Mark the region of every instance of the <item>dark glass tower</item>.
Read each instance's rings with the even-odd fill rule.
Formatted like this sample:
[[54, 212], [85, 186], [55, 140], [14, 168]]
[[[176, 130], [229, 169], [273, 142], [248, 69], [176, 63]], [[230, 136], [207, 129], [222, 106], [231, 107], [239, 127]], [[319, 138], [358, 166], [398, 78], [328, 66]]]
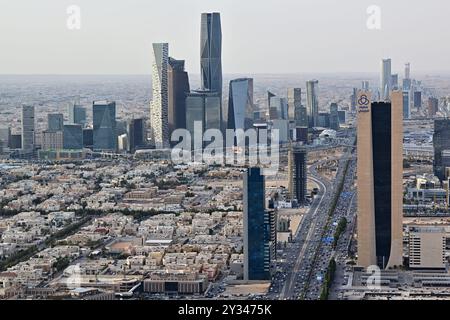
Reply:
[[200, 50], [201, 54], [201, 85], [203, 90], [207, 90], [217, 92], [222, 96], [222, 61], [221, 57], [222, 47], [222, 41], [221, 24], [220, 13], [203, 13], [201, 17], [201, 46]]
[[445, 168], [442, 163], [442, 152], [445, 150], [450, 150], [450, 119], [440, 119], [434, 121], [434, 133], [433, 137], [434, 153], [434, 173], [441, 181], [445, 179]]
[[271, 279], [271, 264], [272, 256], [275, 252], [274, 247], [276, 238], [276, 234], [274, 230], [275, 222], [274, 213], [265, 209], [265, 180], [260, 168], [253, 167], [248, 169], [244, 176], [244, 208], [243, 212], [244, 230], [244, 280], [267, 280]]
[[391, 126], [385, 124], [391, 123], [391, 104], [386, 102], [374, 102], [372, 105], [372, 132], [373, 154], [374, 158], [373, 163], [375, 218], [375, 228], [377, 265], [383, 268], [387, 265], [388, 260], [390, 256], [391, 242], [391, 170]]
[[403, 242], [402, 224], [403, 212], [403, 130], [402, 121], [403, 117], [402, 102], [403, 95], [401, 91], [391, 91], [391, 102], [371, 102], [370, 92], [361, 91], [358, 95], [357, 105], [358, 119], [357, 153], [358, 215], [357, 223], [358, 235], [358, 265], [365, 267], [376, 265], [383, 269], [402, 265]]
[[170, 136], [172, 132], [177, 129], [186, 129], [186, 94], [190, 92], [189, 78], [188, 74], [185, 70], [185, 60], [177, 60], [169, 57], [168, 76], [168, 112], [169, 132]]
[[128, 121], [127, 126], [127, 134], [129, 138], [128, 151], [134, 153], [139, 147], [143, 147], [145, 143], [145, 132], [144, 119], [140, 118], [138, 119], [133, 119]]
[[289, 151], [288, 167], [289, 175], [289, 191], [292, 199], [296, 199], [299, 205], [303, 205], [305, 204], [307, 189], [307, 175], [306, 160], [307, 156], [306, 149], [300, 146], [293, 146]]
[[64, 126], [63, 137], [63, 148], [65, 149], [76, 150], [83, 149], [83, 133], [82, 126], [79, 124], [65, 124]]
[[116, 106], [115, 102], [103, 101], [97, 101], [93, 103], [93, 147], [95, 151], [111, 151], [115, 152], [117, 149], [117, 134], [116, 111]]
[[58, 113], [56, 114], [48, 114], [48, 131], [53, 131], [51, 132], [57, 131], [61, 131], [63, 130], [64, 120], [63, 114]]

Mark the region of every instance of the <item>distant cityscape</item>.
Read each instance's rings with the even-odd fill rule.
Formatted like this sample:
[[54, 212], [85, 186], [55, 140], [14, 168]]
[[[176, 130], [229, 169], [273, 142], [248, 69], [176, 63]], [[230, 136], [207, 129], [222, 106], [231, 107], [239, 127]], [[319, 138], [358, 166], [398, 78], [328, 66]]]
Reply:
[[[450, 75], [414, 74], [414, 63], [405, 61], [403, 70], [392, 70], [392, 59], [380, 57], [380, 74], [222, 74], [222, 24], [230, 23], [217, 12], [200, 14], [200, 74], [189, 75], [185, 68], [185, 61], [171, 56], [169, 43], [154, 43], [148, 55], [152, 62], [152, 76], [0, 75], [0, 299], [99, 300], [233, 299], [252, 300], [397, 300], [450, 299]], [[188, 155], [186, 161], [173, 161], [178, 154]], [[272, 163], [262, 161], [269, 149]]]

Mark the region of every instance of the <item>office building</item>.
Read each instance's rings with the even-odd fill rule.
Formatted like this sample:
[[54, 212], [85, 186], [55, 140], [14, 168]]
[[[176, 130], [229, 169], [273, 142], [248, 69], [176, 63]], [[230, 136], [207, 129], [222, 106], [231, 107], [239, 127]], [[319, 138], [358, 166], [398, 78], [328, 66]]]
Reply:
[[410, 79], [403, 79], [403, 83], [402, 88], [404, 91], [410, 91], [412, 87], [412, 80]]
[[186, 129], [186, 94], [190, 92], [189, 78], [188, 74], [185, 70], [185, 60], [177, 60], [169, 57], [168, 70], [168, 114], [169, 136], [170, 137], [173, 131], [177, 129]]
[[235, 130], [239, 129], [246, 130], [252, 127], [253, 123], [252, 119], [253, 115], [253, 79], [249, 78], [241, 78], [241, 79], [230, 80], [229, 90], [228, 109], [228, 115], [227, 128]]
[[93, 101], [93, 147], [94, 151], [116, 152], [117, 148], [117, 134], [116, 111], [116, 103], [107, 101]]
[[304, 144], [307, 144], [308, 142], [308, 127], [296, 127], [295, 130], [295, 137], [294, 141], [301, 142]]
[[63, 114], [59, 113], [55, 114], [48, 114], [48, 125], [47, 129], [50, 131], [61, 131], [63, 130], [64, 120]]
[[408, 91], [404, 91], [402, 92], [403, 100], [403, 118], [406, 119], [410, 119], [410, 95]]
[[439, 99], [438, 99], [434, 97], [429, 97], [428, 102], [428, 112], [431, 117], [435, 116], [436, 114], [439, 110]]
[[409, 267], [417, 269], [446, 269], [446, 241], [447, 235], [444, 227], [434, 226], [418, 226], [409, 226]]
[[220, 13], [202, 13], [201, 18], [201, 48], [200, 46], [201, 53], [201, 88], [205, 91], [209, 91], [218, 92], [221, 100], [222, 98], [222, 38]]
[[58, 150], [63, 149], [64, 145], [63, 144], [63, 131], [53, 131], [47, 130], [42, 133], [42, 150], [46, 151], [49, 150]]
[[434, 147], [434, 158], [433, 167], [434, 175], [438, 177], [442, 181], [445, 177], [445, 168], [443, 164], [442, 153], [446, 150], [450, 150], [450, 119], [435, 119], [434, 122], [433, 147]]
[[275, 96], [270, 98], [270, 109], [271, 119], [274, 120], [280, 120], [278, 119], [288, 120], [288, 104], [286, 99], [281, 97]]
[[11, 134], [10, 147], [12, 149], [21, 149], [22, 147], [22, 135], [20, 134]]
[[330, 106], [330, 129], [337, 131], [340, 129], [340, 124], [339, 120], [338, 107], [337, 103], [331, 103]]
[[274, 218], [274, 213], [265, 209], [265, 180], [260, 168], [253, 167], [248, 169], [244, 176], [243, 214], [244, 242], [244, 280], [270, 280], [272, 273], [272, 259], [274, 259], [274, 245], [276, 241], [276, 224]]
[[280, 143], [284, 143], [289, 141], [290, 137], [289, 130], [289, 120], [280, 119], [276, 119], [271, 121], [272, 122], [271, 131], [274, 132], [275, 130], [278, 131], [279, 139]]
[[398, 90], [399, 88], [399, 78], [398, 74], [394, 74], [392, 75], [391, 76], [391, 90]]
[[330, 128], [330, 114], [325, 112], [321, 112], [318, 114], [318, 118], [316, 126], [318, 127], [325, 128]]
[[302, 107], [302, 105], [301, 88], [289, 88], [287, 93], [288, 107], [288, 119], [291, 120], [296, 120], [296, 110], [297, 110]]
[[22, 134], [21, 136], [22, 140], [21, 145], [23, 150], [28, 153], [34, 151], [35, 145], [35, 110], [34, 106], [28, 105], [22, 105]]
[[422, 108], [422, 92], [420, 91], [414, 91], [414, 99], [413, 97], [414, 103], [414, 107], [420, 109]]
[[[132, 153], [134, 153], [136, 150], [145, 146], [145, 123], [144, 119], [140, 118], [138, 119], [132, 119], [127, 122], [127, 127], [128, 147], [128, 151]], [[185, 118], [185, 114], [184, 117], [182, 118]]]
[[68, 109], [69, 119], [68, 117], [68, 122], [71, 123], [79, 124], [84, 125], [86, 124], [86, 108], [80, 105], [76, 104], [69, 104]]
[[381, 75], [380, 84], [381, 82], [380, 89], [380, 96], [381, 100], [389, 100], [389, 95], [392, 88], [391, 83], [392, 76], [391, 71], [391, 59], [383, 59], [381, 63]]
[[311, 81], [307, 81], [306, 85], [307, 89], [307, 107], [308, 121], [308, 125], [310, 128], [319, 126], [318, 125], [319, 106], [318, 97], [318, 80], [309, 80]]
[[93, 150], [93, 129], [91, 128], [84, 128], [83, 131], [83, 147], [89, 149]]
[[188, 94], [186, 98], [186, 129], [190, 132], [192, 141], [194, 138], [194, 122], [200, 122], [203, 132], [209, 129], [216, 129], [221, 130], [222, 119], [221, 108], [221, 100], [218, 92], [202, 91], [194, 91]]
[[340, 124], [345, 124], [346, 122], [346, 111], [344, 110], [338, 110], [338, 115]]
[[82, 125], [78, 124], [65, 124], [63, 128], [64, 130], [63, 139], [64, 149], [69, 150], [78, 150], [83, 149], [83, 132]]
[[153, 98], [150, 109], [151, 125], [153, 140], [156, 148], [165, 148], [169, 147], [170, 136], [169, 135], [168, 108], [168, 77], [169, 59], [168, 55], [169, 51], [169, 45], [166, 43], [153, 43], [153, 53], [154, 57], [153, 62], [152, 76]]
[[410, 79], [410, 63], [405, 63], [405, 73], [404, 78], [406, 79]]
[[369, 81], [365, 80], [363, 82], [362, 80], [362, 85], [361, 87], [363, 91], [368, 91], [370, 90]]
[[301, 146], [295, 145], [291, 145], [291, 146], [288, 152], [288, 170], [289, 180], [288, 187], [291, 200], [297, 200], [298, 205], [304, 205], [306, 201], [307, 185], [307, 169], [306, 165], [307, 153], [306, 148]]
[[0, 127], [0, 143], [2, 144], [3, 148], [10, 148], [11, 134], [11, 128], [8, 126], [4, 126], [6, 127]]
[[308, 121], [307, 108], [302, 105], [295, 107], [295, 125], [298, 127], [308, 127]]
[[357, 171], [358, 213], [357, 226], [358, 232], [357, 236], [358, 246], [358, 265], [365, 267], [376, 265], [383, 269], [402, 265], [403, 239], [402, 231], [403, 187], [403, 132], [402, 91], [394, 91], [391, 98], [392, 102], [371, 102], [370, 92], [361, 91], [358, 96], [358, 103], [357, 110], [358, 116], [357, 139]]

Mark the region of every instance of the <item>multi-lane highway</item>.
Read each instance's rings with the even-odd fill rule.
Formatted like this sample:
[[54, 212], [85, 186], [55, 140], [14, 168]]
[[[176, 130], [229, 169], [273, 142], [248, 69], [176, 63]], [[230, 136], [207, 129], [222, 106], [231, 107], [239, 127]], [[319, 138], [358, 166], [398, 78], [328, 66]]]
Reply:
[[[308, 178], [314, 181], [319, 187], [319, 191], [312, 203], [309, 211], [304, 217], [293, 238], [293, 242], [288, 245], [284, 251], [283, 258], [279, 263], [279, 271], [275, 276], [267, 298], [292, 299], [319, 299], [323, 277], [329, 262], [334, 253], [331, 239], [340, 217], [347, 215], [349, 211], [348, 207], [353, 201], [352, 189], [354, 180], [355, 162], [352, 154], [354, 150], [350, 146], [346, 152], [339, 160], [339, 166], [336, 177], [331, 183], [325, 179], [317, 172], [317, 168], [327, 160], [320, 161], [311, 166], [308, 171]], [[353, 145], [354, 138], [349, 141]]]

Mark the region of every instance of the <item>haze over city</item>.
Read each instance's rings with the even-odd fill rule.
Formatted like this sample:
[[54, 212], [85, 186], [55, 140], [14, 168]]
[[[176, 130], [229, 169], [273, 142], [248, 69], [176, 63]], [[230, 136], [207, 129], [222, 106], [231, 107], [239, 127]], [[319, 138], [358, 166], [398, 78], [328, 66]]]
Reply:
[[[198, 74], [200, 69], [198, 58], [200, 22], [197, 18], [202, 11], [219, 11], [226, 22], [223, 26], [223, 74], [295, 73], [377, 72], [379, 58], [390, 55], [394, 62], [393, 69], [401, 68], [403, 61], [413, 62], [414, 72], [436, 72], [441, 73], [450, 71], [450, 43], [441, 36], [450, 32], [450, 2], [435, 0], [426, 1], [414, 0], [379, 1], [357, 0], [336, 1], [332, 0], [245, 0], [174, 0], [169, 2], [161, 0], [106, 1], [70, 0], [54, 1], [0, 0], [0, 36], [2, 40], [2, 49], [0, 53], [0, 74], [151, 74], [151, 42], [170, 42], [171, 56], [186, 60], [186, 70], [193, 74]], [[81, 30], [69, 30], [66, 26], [67, 15], [66, 10], [69, 5], [78, 5], [81, 10]], [[381, 30], [370, 30], [365, 26], [369, 16], [366, 11], [371, 4], [381, 8]]]

